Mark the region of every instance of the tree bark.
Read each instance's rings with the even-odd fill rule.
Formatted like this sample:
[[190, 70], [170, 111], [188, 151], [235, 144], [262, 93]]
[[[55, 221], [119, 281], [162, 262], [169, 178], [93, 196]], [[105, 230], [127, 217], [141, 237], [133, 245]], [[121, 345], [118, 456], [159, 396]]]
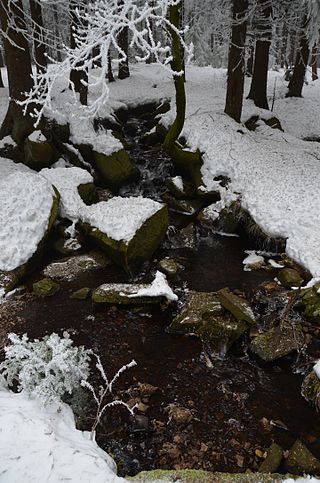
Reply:
[[237, 122], [240, 122], [243, 102], [244, 81], [245, 61], [245, 57], [244, 53], [246, 36], [247, 25], [245, 17], [248, 7], [248, 0], [233, 0], [232, 7], [232, 13], [233, 21], [229, 51], [228, 64], [228, 72], [227, 89], [225, 109], [225, 113], [227, 114]]
[[[186, 108], [186, 100], [185, 85], [183, 75], [174, 75], [176, 109], [176, 117], [167, 134], [163, 145], [166, 150], [170, 152], [183, 129], [185, 120]], [[172, 53], [173, 59], [171, 63], [172, 70], [175, 72], [182, 72], [183, 68], [183, 63], [181, 55], [181, 47], [179, 37], [175, 31], [171, 29], [172, 47]], [[180, 27], [181, 4], [171, 6], [169, 15], [171, 24], [177, 28]]]
[[254, 67], [250, 90], [248, 98], [253, 100], [257, 107], [265, 109], [269, 109], [267, 97], [267, 85], [268, 73], [269, 53], [271, 42], [271, 37], [272, 27], [271, 23], [272, 15], [272, 7], [271, 2], [267, 2], [264, 0], [259, 0], [260, 12], [260, 18], [258, 18], [257, 27], [257, 38], [255, 50]]
[[312, 50], [311, 64], [312, 70], [312, 80], [314, 81], [318, 79], [317, 66], [318, 62], [317, 61], [318, 56], [317, 45], [314, 45], [313, 49]]
[[309, 53], [309, 46], [305, 28], [307, 24], [307, 18], [305, 18], [303, 23], [302, 30], [300, 37], [300, 43], [298, 51], [292, 76], [288, 86], [288, 91], [285, 97], [302, 97], [302, 90], [304, 82], [306, 67], [308, 65]]
[[[33, 124], [29, 114], [30, 110], [24, 115], [22, 107], [16, 101], [25, 101], [25, 93], [30, 91], [33, 86], [32, 76], [31, 59], [28, 42], [22, 33], [26, 28], [23, 12], [23, 7], [22, 0], [18, 0], [14, 3], [9, 0], [1, 0], [0, 5], [0, 16], [1, 26], [6, 35], [3, 40], [6, 64], [7, 68], [10, 100], [6, 116], [0, 130], [0, 139], [10, 134], [17, 143], [22, 143], [27, 136], [33, 131]], [[10, 21], [9, 23], [7, 14], [8, 10], [10, 15]], [[15, 23], [19, 28], [15, 28]]]
[[2, 76], [2, 72], [1, 68], [5, 67], [4, 66], [4, 64], [2, 52], [0, 49], [0, 88], [4, 88], [4, 84]]
[[[123, 79], [128, 78], [130, 75], [129, 63], [128, 54], [129, 32], [128, 27], [125, 27], [119, 32], [118, 37], [118, 44], [120, 48], [124, 53], [126, 57], [124, 58], [126, 59], [121, 59], [119, 62], [118, 73], [118, 78], [122, 80]], [[124, 0], [118, 0], [118, 4], [120, 8], [124, 5]]]
[[112, 63], [112, 59], [110, 50], [109, 49], [108, 56], [108, 67], [107, 76], [109, 83], [114, 82], [115, 82], [115, 79], [113, 74]]
[[[83, 62], [79, 62], [75, 67], [70, 73], [70, 84], [74, 87], [75, 91], [79, 93], [79, 100], [82, 105], [87, 105], [88, 95], [88, 71], [84, 66]], [[72, 49], [76, 49], [76, 42], [75, 35], [79, 26], [78, 25], [79, 19], [75, 13], [75, 9], [77, 8], [77, 0], [71, 0], [70, 3], [71, 16], [70, 37], [70, 45]]]
[[47, 67], [47, 61], [45, 44], [45, 40], [43, 35], [44, 31], [43, 26], [42, 11], [41, 6], [38, 0], [29, 0], [31, 17], [33, 22], [32, 26], [33, 32], [34, 56], [38, 73], [42, 73], [46, 71]]

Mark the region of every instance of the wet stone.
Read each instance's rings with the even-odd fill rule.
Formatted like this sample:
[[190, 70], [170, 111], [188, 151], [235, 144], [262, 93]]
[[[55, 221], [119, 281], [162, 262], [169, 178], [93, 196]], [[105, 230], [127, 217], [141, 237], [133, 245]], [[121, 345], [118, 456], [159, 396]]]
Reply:
[[246, 300], [232, 293], [227, 287], [218, 291], [217, 295], [220, 302], [223, 307], [231, 313], [238, 320], [243, 320], [253, 325], [256, 322], [254, 314], [250, 305]]
[[179, 273], [177, 272], [183, 268], [180, 264], [173, 259], [169, 258], [164, 258], [159, 262], [159, 266], [162, 271], [169, 277], [173, 277]]
[[320, 409], [320, 381], [315, 372], [313, 371], [305, 377], [302, 384], [301, 393], [304, 398], [311, 403], [314, 404], [317, 409]]
[[160, 304], [166, 301], [165, 297], [157, 296], [139, 296], [138, 293], [140, 290], [148, 288], [148, 284], [115, 284], [112, 283], [108, 284], [103, 284], [92, 292], [92, 301], [99, 304], [99, 303], [116, 305], [129, 305]]
[[195, 250], [198, 248], [199, 242], [198, 236], [196, 228], [192, 222], [186, 227], [180, 230], [174, 235], [170, 239], [170, 247], [174, 249], [181, 249], [185, 248]]
[[34, 294], [40, 297], [46, 297], [51, 296], [58, 292], [60, 289], [60, 285], [54, 281], [48, 278], [44, 278], [39, 281], [33, 284], [33, 290]]
[[301, 324], [283, 324], [282, 326], [275, 327], [256, 337], [251, 344], [251, 351], [265, 361], [270, 362], [285, 356], [294, 351], [301, 349], [305, 342]]
[[320, 296], [318, 292], [319, 286], [319, 284], [316, 284], [315, 286], [304, 291], [302, 298], [302, 304], [304, 305], [305, 309], [305, 315], [311, 318], [315, 318], [316, 319], [320, 318]]
[[274, 443], [268, 448], [267, 455], [265, 459], [261, 465], [259, 469], [259, 472], [264, 473], [275, 473], [279, 468], [283, 458], [283, 449], [278, 444]]
[[290, 450], [289, 455], [286, 461], [285, 465], [288, 471], [294, 474], [320, 474], [320, 463], [303, 443], [298, 439], [296, 441]]
[[91, 290], [90, 288], [86, 287], [84, 287], [72, 293], [70, 297], [72, 299], [81, 300], [85, 300], [89, 297]]
[[92, 251], [87, 254], [74, 256], [69, 258], [53, 262], [45, 268], [43, 272], [45, 276], [49, 277], [55, 280], [68, 281], [74, 280], [82, 273], [92, 270], [100, 269], [104, 268], [110, 264], [110, 259], [103, 254], [97, 251]]
[[296, 287], [300, 287], [303, 282], [303, 280], [300, 274], [295, 270], [291, 268], [285, 268], [281, 270], [280, 270], [277, 276], [279, 281], [283, 286], [287, 288]]

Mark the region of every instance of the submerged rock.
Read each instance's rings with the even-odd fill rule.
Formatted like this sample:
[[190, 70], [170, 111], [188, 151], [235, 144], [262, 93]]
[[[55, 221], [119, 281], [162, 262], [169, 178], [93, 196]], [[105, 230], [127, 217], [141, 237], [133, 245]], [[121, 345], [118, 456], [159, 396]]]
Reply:
[[272, 443], [267, 452], [267, 455], [265, 459], [261, 465], [260, 464], [259, 472], [264, 473], [275, 473], [279, 468], [281, 464], [283, 457], [283, 451], [282, 447], [275, 443]]
[[212, 293], [190, 291], [188, 295], [186, 303], [182, 310], [175, 318], [167, 329], [168, 333], [189, 334], [195, 334], [208, 343], [211, 349], [216, 352], [223, 352], [229, 349], [236, 340], [247, 330], [248, 326], [246, 322], [237, 320], [231, 315], [225, 312], [216, 294]]
[[275, 327], [256, 337], [251, 343], [251, 349], [253, 353], [257, 355], [262, 359], [267, 362], [276, 360], [287, 355], [293, 351], [301, 349], [304, 344], [304, 335], [300, 324], [286, 323], [281, 326]]
[[140, 197], [131, 197], [127, 198], [115, 197], [106, 202], [102, 202], [87, 208], [83, 226], [85, 231], [110, 257], [113, 261], [119, 265], [129, 274], [136, 272], [143, 262], [149, 260], [153, 253], [158, 247], [165, 235], [168, 225], [168, 214], [166, 206], [149, 199]]
[[44, 278], [39, 281], [33, 284], [33, 293], [39, 297], [46, 297], [51, 296], [58, 292], [60, 289], [60, 285], [56, 282], [48, 278]]
[[303, 282], [303, 280], [299, 272], [291, 268], [285, 268], [281, 270], [280, 270], [277, 276], [279, 281], [283, 286], [287, 288], [296, 287], [300, 287]]
[[298, 439], [291, 448], [287, 459], [285, 465], [288, 471], [294, 474], [320, 474], [320, 463], [303, 443]]
[[127, 152], [123, 149], [108, 155], [94, 151], [93, 150], [93, 155], [97, 171], [106, 186], [114, 190], [118, 190], [121, 186], [130, 182], [138, 178], [139, 176], [139, 171], [132, 163]]
[[45, 276], [52, 278], [50, 279], [69, 281], [76, 279], [82, 273], [98, 269], [103, 269], [111, 263], [109, 258], [102, 253], [97, 251], [92, 251], [87, 254], [79, 255], [53, 262], [46, 267], [43, 272]]
[[82, 300], [86, 300], [89, 296], [91, 291], [91, 289], [87, 287], [85, 287], [76, 291], [71, 294], [70, 299]]
[[253, 324], [256, 322], [254, 314], [250, 305], [246, 300], [233, 294], [227, 287], [218, 291], [217, 295], [220, 302], [223, 307], [231, 313], [238, 320], [242, 320], [248, 322], [249, 324]]

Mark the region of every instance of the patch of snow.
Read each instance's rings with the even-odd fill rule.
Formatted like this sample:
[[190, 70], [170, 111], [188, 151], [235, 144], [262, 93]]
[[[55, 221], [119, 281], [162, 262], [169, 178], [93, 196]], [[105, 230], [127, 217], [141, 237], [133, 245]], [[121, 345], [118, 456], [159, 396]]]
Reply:
[[3, 180], [8, 176], [12, 174], [19, 172], [31, 173], [35, 173], [35, 171], [34, 171], [23, 164], [21, 163], [16, 163], [11, 160], [3, 158], [0, 158], [0, 164], [1, 180]]
[[20, 167], [10, 173], [12, 166], [4, 164], [5, 177], [0, 180], [0, 270], [9, 271], [14, 269], [28, 261], [36, 251], [39, 243], [43, 237], [47, 229], [54, 195], [54, 191], [50, 183], [45, 179], [29, 170], [25, 170]]
[[6, 483], [25, 482], [31, 483], [67, 481], [75, 483], [110, 483], [125, 482], [126, 480], [116, 476], [116, 465], [109, 455], [99, 448], [89, 432], [83, 432], [76, 429], [72, 410], [65, 404], [58, 405], [54, 404], [44, 408], [39, 401], [27, 397], [23, 392], [16, 394], [0, 386], [0, 467], [1, 481]]
[[140, 288], [138, 292], [128, 295], [128, 297], [158, 297], [162, 296], [166, 298], [170, 301], [177, 301], [178, 297], [172, 290], [168, 283], [165, 275], [157, 270], [155, 278], [151, 284], [147, 287]]
[[51, 168], [67, 168], [72, 167], [72, 164], [68, 161], [62, 158], [60, 158], [57, 162], [52, 165], [51, 164]]
[[284, 265], [279, 263], [272, 259], [269, 259], [268, 262], [273, 268], [284, 268]]
[[319, 483], [320, 481], [318, 478], [310, 476], [304, 476], [306, 477], [302, 477], [295, 479], [290, 478], [283, 480], [283, 482], [281, 483]]
[[100, 130], [97, 132], [95, 131], [91, 120], [87, 120], [79, 118], [73, 118], [71, 122], [71, 141], [77, 145], [84, 144], [88, 145], [92, 147], [93, 151], [107, 155], [111, 155], [113, 153], [123, 149], [122, 143], [116, 138], [112, 134], [111, 130]]
[[10, 146], [16, 146], [16, 142], [13, 140], [11, 136], [6, 136], [0, 140], [0, 148], [2, 148], [9, 145]]
[[163, 204], [157, 202], [150, 199], [139, 196], [140, 197], [131, 197], [125, 198], [119, 197], [115, 197], [105, 202], [101, 202], [90, 206], [86, 206], [86, 208], [82, 215], [82, 220], [91, 226], [98, 229], [114, 240], [119, 241], [123, 241], [127, 243], [133, 238], [136, 232], [143, 224], [146, 221], [163, 207]]
[[320, 359], [313, 367], [313, 371], [314, 371], [318, 378], [319, 380], [320, 378]]
[[171, 178], [171, 180], [176, 187], [181, 191], [183, 191], [184, 187], [183, 185], [183, 181], [181, 176], [178, 176]]
[[252, 250], [246, 250], [245, 253], [249, 255], [243, 260], [244, 269], [245, 271], [249, 271], [251, 270], [251, 266], [264, 263], [264, 257], [260, 255], [257, 254], [256, 251]]
[[35, 130], [37, 131], [33, 131], [28, 137], [29, 140], [36, 143], [46, 142], [47, 140], [45, 136], [44, 136], [40, 130]]

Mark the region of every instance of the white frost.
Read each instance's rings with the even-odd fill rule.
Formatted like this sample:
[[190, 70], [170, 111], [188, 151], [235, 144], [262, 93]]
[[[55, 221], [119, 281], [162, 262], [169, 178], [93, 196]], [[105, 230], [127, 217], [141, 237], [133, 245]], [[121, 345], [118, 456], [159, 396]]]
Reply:
[[140, 289], [139, 291], [134, 294], [128, 295], [128, 297], [158, 297], [162, 296], [165, 297], [170, 301], [177, 301], [178, 297], [172, 290], [168, 283], [165, 275], [159, 271], [157, 271], [155, 278], [152, 283], [148, 286]]

